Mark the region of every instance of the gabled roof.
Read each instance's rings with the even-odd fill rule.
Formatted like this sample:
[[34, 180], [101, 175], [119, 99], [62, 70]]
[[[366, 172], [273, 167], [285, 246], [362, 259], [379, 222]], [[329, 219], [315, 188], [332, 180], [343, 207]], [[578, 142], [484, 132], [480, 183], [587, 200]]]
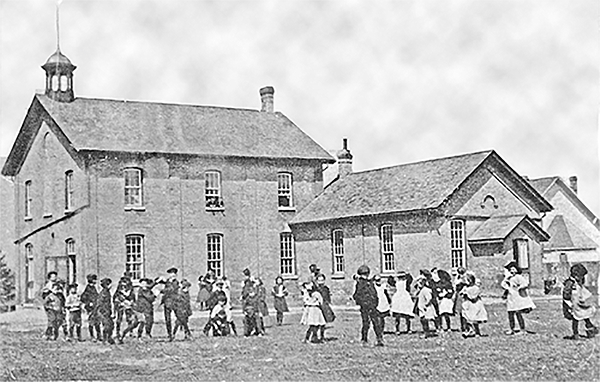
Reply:
[[440, 207], [483, 163], [488, 161], [507, 170], [522, 187], [536, 202], [541, 210], [548, 211], [552, 208], [536, 191], [513, 170], [492, 150], [478, 152], [418, 162], [349, 174], [334, 181], [314, 200], [294, 217], [290, 223], [294, 224], [341, 219], [345, 218], [433, 209]]
[[548, 199], [551, 199], [558, 191], [562, 191], [563, 193], [573, 204], [596, 228], [600, 229], [600, 219], [582, 202], [574, 191], [558, 176], [552, 176], [543, 178], [533, 179], [528, 182], [543, 196]]
[[510, 216], [492, 216], [484, 222], [472, 233], [468, 237], [469, 243], [480, 242], [504, 241], [517, 227], [521, 226], [535, 233], [541, 241], [547, 241], [550, 237], [548, 233], [547, 233], [536, 224], [526, 215], [514, 215]]
[[[272, 113], [255, 110], [220, 107], [81, 98], [77, 98], [71, 103], [57, 102], [44, 95], [36, 94], [33, 103], [37, 102], [63, 132], [75, 150], [131, 152], [142, 153], [168, 153], [177, 154], [245, 157], [310, 159], [333, 163], [334, 158], [280, 112]], [[10, 153], [7, 164], [11, 168], [18, 168], [25, 154], [18, 150]], [[21, 131], [17, 139], [30, 136]]]
[[583, 232], [572, 222], [567, 218], [562, 215], [558, 215], [554, 217], [547, 230], [551, 237], [550, 241], [544, 248], [545, 251], [565, 250], [574, 249], [593, 249], [598, 248], [597, 244]]

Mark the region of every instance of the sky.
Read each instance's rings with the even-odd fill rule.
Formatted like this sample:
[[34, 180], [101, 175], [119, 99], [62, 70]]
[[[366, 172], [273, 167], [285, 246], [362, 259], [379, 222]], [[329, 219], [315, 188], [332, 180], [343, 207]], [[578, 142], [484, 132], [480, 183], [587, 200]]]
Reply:
[[[275, 87], [275, 109], [282, 112], [324, 148], [333, 153], [340, 149], [343, 137], [347, 138], [357, 171], [477, 151], [493, 149], [516, 171], [531, 178], [578, 175], [580, 198], [600, 217], [599, 105], [600, 101], [600, 2], [593, 0], [249, 0], [187, 1], [179, 0], [64, 0], [60, 6], [60, 48], [76, 66], [74, 86], [76, 96], [260, 109], [259, 88], [270, 85]], [[56, 49], [56, 0], [0, 0], [0, 156], [8, 155], [35, 92], [44, 87], [44, 72], [40, 67]]]

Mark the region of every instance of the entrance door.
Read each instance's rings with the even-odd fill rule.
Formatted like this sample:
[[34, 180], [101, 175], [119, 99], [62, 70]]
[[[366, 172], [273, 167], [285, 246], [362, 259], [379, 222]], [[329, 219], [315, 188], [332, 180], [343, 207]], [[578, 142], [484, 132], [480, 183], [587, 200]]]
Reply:
[[58, 278], [67, 281], [65, 282], [70, 282], [69, 275], [70, 277], [69, 266], [69, 256], [61, 256], [59, 257], [46, 257], [46, 273], [53, 271], [57, 272]]

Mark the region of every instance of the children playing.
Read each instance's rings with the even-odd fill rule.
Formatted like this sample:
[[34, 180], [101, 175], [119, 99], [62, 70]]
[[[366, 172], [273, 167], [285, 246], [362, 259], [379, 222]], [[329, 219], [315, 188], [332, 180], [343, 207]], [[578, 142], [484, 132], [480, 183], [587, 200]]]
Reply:
[[[530, 312], [536, 307], [526, 291], [529, 284], [528, 280], [521, 274], [521, 270], [515, 261], [511, 261], [505, 266], [506, 272], [505, 277], [501, 283], [501, 287], [506, 290], [506, 302], [509, 324], [509, 328], [506, 332], [507, 335], [517, 334], [525, 332], [525, 323], [522, 315]], [[515, 328], [515, 317], [519, 325], [519, 329]]]
[[[395, 326], [396, 334], [409, 333], [411, 332], [411, 319], [414, 318], [414, 303], [411, 296], [412, 275], [403, 271], [399, 273], [396, 282], [396, 290], [391, 299], [390, 311], [395, 320]], [[406, 331], [402, 332], [400, 329], [400, 324], [403, 319], [405, 323]]]
[[307, 282], [303, 284], [303, 301], [306, 309], [306, 313], [303, 317], [301, 324], [308, 326], [304, 341], [304, 342], [319, 343], [323, 342], [323, 338], [319, 336], [322, 332], [320, 327], [324, 327], [326, 322], [321, 310], [321, 305], [323, 301], [321, 294], [317, 291], [314, 283]]
[[481, 290], [476, 284], [476, 279], [474, 275], [470, 273], [465, 273], [466, 286], [460, 292], [463, 299], [462, 306], [462, 314], [465, 320], [466, 330], [463, 334], [463, 338], [467, 338], [477, 336], [483, 336], [480, 331], [480, 324], [488, 321], [488, 316], [481, 297]]
[[172, 341], [176, 334], [180, 327], [184, 333], [184, 340], [191, 340], [191, 332], [189, 328], [189, 318], [192, 314], [189, 290], [191, 283], [184, 279], [181, 283], [181, 287], [174, 302], [174, 309], [176, 320], [172, 335], [168, 341]]
[[417, 292], [417, 305], [418, 313], [424, 333], [424, 338], [428, 338], [437, 336], [435, 325], [431, 328], [430, 324], [434, 324], [436, 317], [436, 310], [433, 302], [434, 298], [430, 283], [430, 282], [425, 275], [421, 274], [415, 283], [415, 288]]
[[227, 336], [230, 332], [230, 328], [228, 320], [226, 308], [227, 300], [226, 296], [224, 294], [218, 296], [217, 303], [213, 308], [210, 313], [209, 327], [209, 331], [211, 331], [213, 336]]
[[564, 281], [563, 292], [563, 311], [564, 317], [572, 322], [572, 334], [563, 338], [571, 340], [577, 340], [583, 338], [579, 333], [579, 321], [584, 321], [585, 327], [585, 338], [591, 338], [598, 334], [598, 328], [591, 323], [591, 318], [595, 315], [596, 309], [592, 303], [593, 296], [584, 285], [587, 268], [582, 264], [573, 264], [570, 270], [570, 277]]
[[281, 276], [277, 276], [275, 280], [275, 284], [272, 289], [271, 293], [274, 299], [274, 307], [276, 311], [276, 321], [278, 326], [281, 326], [283, 322], [284, 313], [289, 311], [286, 300], [288, 293], [286, 288], [284, 285], [284, 281]]
[[439, 311], [439, 321], [440, 319], [439, 327], [441, 331], [444, 323], [445, 323], [446, 327], [443, 331], [451, 331], [451, 321], [450, 317], [454, 314], [454, 302], [453, 298], [454, 294], [454, 288], [452, 284], [452, 280], [450, 274], [444, 270], [438, 269], [437, 274], [439, 279], [436, 283], [436, 290], [439, 301], [438, 307]]
[[82, 317], [82, 303], [80, 297], [77, 292], [78, 287], [76, 283], [69, 285], [68, 291], [68, 295], [66, 298], [66, 305], [65, 305], [68, 316], [67, 316], [69, 336], [68, 339], [73, 339], [74, 333], [75, 332], [77, 336], [78, 341], [82, 341], [81, 333]]
[[361, 333], [361, 341], [364, 345], [368, 345], [368, 334], [371, 322], [373, 325], [376, 337], [376, 346], [383, 346], [383, 329], [380, 325], [377, 310], [378, 301], [377, 292], [372, 281], [368, 279], [370, 272], [369, 266], [361, 265], [357, 271], [355, 291], [354, 290], [353, 298], [360, 308], [362, 324]]

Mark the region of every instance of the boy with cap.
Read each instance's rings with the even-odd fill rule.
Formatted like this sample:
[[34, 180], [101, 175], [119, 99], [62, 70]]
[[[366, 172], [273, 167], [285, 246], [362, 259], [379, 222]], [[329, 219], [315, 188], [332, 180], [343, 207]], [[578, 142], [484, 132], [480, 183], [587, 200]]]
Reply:
[[110, 290], [112, 280], [109, 278], [103, 278], [100, 283], [102, 289], [98, 296], [95, 307], [95, 312], [102, 327], [102, 343], [108, 342], [110, 344], [115, 344], [115, 343], [112, 337], [114, 326], [112, 304]]
[[154, 311], [153, 304], [156, 297], [152, 291], [151, 286], [152, 288], [153, 281], [147, 278], [142, 278], [140, 281], [140, 288], [138, 292], [137, 299], [137, 308], [144, 316], [144, 321], [143, 325], [140, 325], [138, 329], [138, 337], [141, 337], [142, 333], [145, 328], [146, 335], [150, 338], [152, 338], [151, 332], [154, 320]]
[[177, 268], [172, 267], [167, 270], [168, 275], [165, 284], [164, 288], [161, 293], [162, 293], [162, 302], [164, 309], [164, 313], [166, 329], [169, 341], [173, 341], [172, 324], [172, 314], [174, 311], [176, 301], [178, 297], [179, 289], [179, 283], [177, 279], [176, 279], [178, 271]]
[[181, 283], [181, 288], [178, 293], [175, 299], [173, 307], [175, 314], [176, 318], [175, 325], [173, 331], [172, 336], [170, 340], [175, 336], [180, 326], [184, 332], [184, 339], [187, 340], [191, 339], [191, 332], [188, 324], [189, 318], [192, 314], [189, 290], [192, 284], [185, 279]]
[[364, 345], [368, 344], [368, 331], [372, 322], [376, 337], [376, 346], [383, 346], [383, 329], [378, 318], [378, 313], [376, 309], [378, 304], [378, 295], [372, 280], [367, 279], [370, 273], [369, 267], [365, 265], [361, 265], [357, 271], [355, 291], [353, 295], [353, 298], [360, 308], [362, 324], [361, 333], [361, 341]]
[[[100, 325], [97, 314], [95, 312], [95, 305], [99, 295], [96, 287], [97, 275], [93, 274], [86, 275], [87, 284], [81, 296], [81, 301], [88, 315], [88, 327], [90, 338], [94, 341], [101, 339]], [[94, 331], [95, 329], [96, 337], [94, 337]]]
[[595, 315], [596, 309], [592, 304], [593, 295], [584, 287], [585, 277], [588, 272], [586, 267], [582, 264], [578, 263], [572, 266], [570, 270], [570, 277], [564, 281], [563, 292], [563, 314], [566, 319], [572, 321], [572, 335], [564, 337], [565, 339], [576, 340], [581, 338], [578, 329], [579, 321], [585, 321], [586, 338], [591, 338], [598, 334], [598, 328], [594, 326], [590, 319]]
[[82, 341], [81, 333], [81, 329], [82, 319], [81, 321], [82, 303], [80, 297], [77, 292], [78, 285], [74, 283], [69, 286], [68, 290], [68, 294], [66, 298], [66, 307], [68, 315], [69, 339], [73, 339], [74, 334], [74, 330], [77, 336], [78, 341]]

